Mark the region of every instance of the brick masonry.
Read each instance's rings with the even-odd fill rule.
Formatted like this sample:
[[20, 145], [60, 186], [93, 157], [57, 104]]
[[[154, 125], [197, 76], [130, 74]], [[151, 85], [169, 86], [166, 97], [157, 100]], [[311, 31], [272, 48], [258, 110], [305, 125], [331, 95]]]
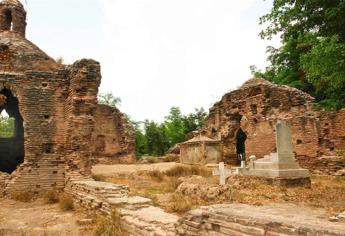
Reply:
[[[301, 161], [303, 167], [315, 168], [310, 163], [317, 162], [319, 157], [324, 155], [329, 156], [343, 155], [345, 148], [345, 109], [338, 112], [320, 112], [312, 110], [313, 97], [299, 90], [285, 86], [281, 86], [275, 85], [265, 80], [256, 78], [249, 80], [239, 89], [231, 92], [223, 96], [221, 100], [210, 109], [210, 113], [201, 132], [211, 138], [222, 140], [224, 157], [225, 161], [234, 164], [236, 163], [236, 135], [241, 128], [247, 136], [246, 143], [246, 155], [248, 159], [253, 154], [259, 158], [276, 151], [275, 136], [275, 125], [278, 120], [286, 120], [292, 127], [294, 152]], [[315, 169], [321, 166], [316, 164]], [[331, 172], [326, 170], [323, 172]]]
[[[98, 105], [97, 99], [98, 89], [101, 81], [100, 64], [93, 60], [84, 59], [76, 62], [72, 65], [63, 65], [56, 62], [25, 38], [26, 13], [21, 3], [16, 0], [5, 0], [0, 3], [0, 91], [10, 91], [13, 96], [13, 101], [17, 101], [17, 105], [22, 122], [16, 118], [16, 127], [23, 126], [23, 161], [18, 161], [17, 169], [12, 173], [6, 182], [0, 179], [0, 193], [3, 188], [7, 194], [19, 191], [30, 191], [37, 192], [54, 188], [63, 188], [67, 179], [90, 174], [91, 165], [103, 159], [127, 158], [127, 162], [133, 161], [134, 152], [134, 132], [119, 110], [105, 106]], [[99, 150], [100, 139], [104, 138], [105, 150]], [[18, 139], [17, 135], [11, 140], [0, 140], [4, 142]], [[14, 149], [19, 148], [20, 144], [14, 144]], [[2, 103], [1, 110], [8, 108]]]

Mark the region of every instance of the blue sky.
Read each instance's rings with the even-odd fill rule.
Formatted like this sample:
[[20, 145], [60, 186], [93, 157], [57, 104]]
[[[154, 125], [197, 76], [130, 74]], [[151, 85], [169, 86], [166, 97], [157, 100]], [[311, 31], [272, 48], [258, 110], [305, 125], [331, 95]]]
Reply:
[[63, 57], [68, 64], [82, 58], [93, 58], [101, 62], [103, 79], [100, 92], [111, 92], [123, 100], [120, 109], [136, 120], [151, 119], [161, 121], [172, 106], [179, 106], [184, 113], [192, 112], [195, 107], [203, 107], [207, 110], [227, 92], [236, 88], [251, 77], [249, 69], [250, 64], [263, 68], [267, 65], [265, 52], [268, 45], [277, 45], [277, 41], [267, 42], [260, 39], [258, 35], [260, 31], [259, 18], [271, 8], [272, 0], [243, 0], [239, 1], [229, 0], [56, 0], [27, 0], [28, 21], [27, 38], [54, 58]]

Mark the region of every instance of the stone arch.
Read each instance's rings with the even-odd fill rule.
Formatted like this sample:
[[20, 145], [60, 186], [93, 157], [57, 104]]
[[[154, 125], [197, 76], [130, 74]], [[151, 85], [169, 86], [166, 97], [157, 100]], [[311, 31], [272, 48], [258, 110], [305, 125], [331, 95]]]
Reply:
[[13, 137], [6, 137], [0, 138], [0, 171], [3, 172], [11, 173], [16, 170], [19, 165], [24, 162], [25, 151], [24, 144], [24, 124], [19, 108], [19, 103], [18, 98], [14, 96], [11, 90], [6, 88], [1, 88], [0, 93], [3, 97], [7, 97], [5, 103], [1, 103], [0, 110], [1, 113], [4, 109], [10, 117], [14, 118], [15, 122], [14, 123], [14, 133]]

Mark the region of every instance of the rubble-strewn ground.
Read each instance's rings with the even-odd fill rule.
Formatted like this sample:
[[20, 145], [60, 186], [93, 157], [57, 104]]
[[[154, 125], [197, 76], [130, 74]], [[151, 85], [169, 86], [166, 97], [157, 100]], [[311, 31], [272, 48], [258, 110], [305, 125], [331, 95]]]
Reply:
[[124, 174], [122, 169], [131, 169], [131, 166], [117, 168], [113, 166], [113, 175], [108, 177], [97, 175], [101, 180], [128, 185], [132, 194], [147, 197], [152, 199], [156, 205], [170, 212], [182, 213], [198, 206], [225, 203], [243, 203], [253, 205], [263, 205], [275, 203], [291, 203], [314, 208], [323, 208], [329, 216], [336, 215], [345, 210], [345, 177], [312, 176], [312, 181], [311, 188], [301, 187], [297, 187], [289, 188], [269, 185], [255, 178], [235, 176], [231, 176], [228, 180], [227, 185], [222, 187], [217, 184], [219, 178], [203, 173], [204, 177], [200, 176], [184, 176], [184, 174], [176, 173], [168, 175], [164, 173], [170, 170], [160, 171], [156, 169], [151, 170], [147, 164], [146, 167], [147, 171], [143, 170]]
[[83, 214], [77, 211], [69, 212], [64, 212], [60, 210], [57, 204], [51, 205], [44, 204], [42, 200], [38, 200], [28, 203], [19, 202], [0, 198], [0, 236], [6, 235], [35, 236], [63, 236], [67, 235], [76, 236], [89, 236], [93, 235], [89, 226], [82, 226], [77, 223], [79, 220], [83, 219]]

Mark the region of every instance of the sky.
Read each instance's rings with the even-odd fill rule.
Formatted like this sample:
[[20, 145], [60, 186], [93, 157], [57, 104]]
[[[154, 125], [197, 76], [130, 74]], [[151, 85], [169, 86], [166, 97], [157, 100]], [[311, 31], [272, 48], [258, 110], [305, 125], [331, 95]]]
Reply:
[[133, 120], [142, 121], [146, 119], [162, 121], [172, 106], [180, 107], [184, 115], [193, 112], [195, 108], [203, 107], [207, 110], [226, 93], [239, 87], [251, 77], [249, 68], [251, 64], [263, 69], [268, 65], [266, 51], [267, 45], [279, 45], [276, 41], [265, 42], [258, 35], [262, 28], [259, 24], [259, 17], [268, 12], [272, 5], [272, 0], [124, 0], [27, 0], [26, 8], [28, 12], [27, 38], [53, 58], [62, 57], [67, 65], [81, 58], [93, 58], [101, 63], [102, 77], [100, 92], [105, 93], [110, 92], [122, 99], [120, 109], [129, 115]]

